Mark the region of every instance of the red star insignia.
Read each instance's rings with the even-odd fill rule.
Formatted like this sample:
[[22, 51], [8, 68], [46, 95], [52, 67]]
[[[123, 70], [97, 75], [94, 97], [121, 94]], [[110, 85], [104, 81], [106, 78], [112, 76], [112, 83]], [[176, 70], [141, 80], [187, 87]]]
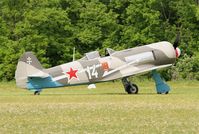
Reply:
[[70, 71], [66, 72], [69, 76], [69, 80], [70, 80], [74, 77], [75, 78], [77, 78], [77, 75], [76, 74], [78, 70], [74, 70], [71, 68], [70, 67]]

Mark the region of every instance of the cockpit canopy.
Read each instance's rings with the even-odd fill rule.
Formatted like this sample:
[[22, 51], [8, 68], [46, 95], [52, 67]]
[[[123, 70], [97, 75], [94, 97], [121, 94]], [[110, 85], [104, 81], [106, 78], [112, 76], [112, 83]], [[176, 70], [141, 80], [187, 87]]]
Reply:
[[[100, 55], [98, 51], [94, 51], [86, 53], [85, 52], [85, 56], [80, 59], [82, 60], [89, 60], [93, 59], [100, 58]], [[107, 48], [105, 51], [105, 56], [109, 56], [115, 52], [113, 49]]]
[[105, 56], [109, 56], [113, 54], [113, 53], [116, 51], [110, 48], [106, 48], [105, 51]]
[[98, 58], [100, 57], [100, 55], [98, 51], [95, 51], [87, 53], [85, 55], [88, 60]]

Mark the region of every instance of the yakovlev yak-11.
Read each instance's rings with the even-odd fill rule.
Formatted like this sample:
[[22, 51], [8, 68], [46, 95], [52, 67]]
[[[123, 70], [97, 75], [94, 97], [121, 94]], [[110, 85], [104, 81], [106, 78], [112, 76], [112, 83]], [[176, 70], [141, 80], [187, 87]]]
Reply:
[[170, 42], [163, 41], [163, 42], [154, 43], [147, 45], [128, 49], [120, 51], [115, 51], [111, 49], [107, 48], [106, 51], [107, 53], [105, 57], [101, 57], [97, 51], [86, 53], [84, 57], [78, 60], [50, 68], [44, 69], [38, 60], [33, 54], [32, 52], [27, 52], [19, 59], [17, 67], [15, 74], [16, 83], [18, 87], [25, 88], [34, 91], [34, 95], [39, 95], [43, 88], [50, 88], [68, 86], [86, 84], [93, 84], [93, 83], [109, 81], [117, 79], [121, 79], [124, 86], [125, 90], [128, 94], [138, 94], [138, 88], [136, 84], [131, 83], [128, 79], [129, 76], [133, 76], [137, 74], [144, 73], [152, 70], [152, 76], [156, 83], [156, 89], [158, 94], [167, 94], [170, 89], [166, 82], [162, 80], [156, 69], [168, 67], [172, 65], [180, 55], [180, 50], [181, 49], [177, 48], [178, 41], [176, 41], [173, 46]]

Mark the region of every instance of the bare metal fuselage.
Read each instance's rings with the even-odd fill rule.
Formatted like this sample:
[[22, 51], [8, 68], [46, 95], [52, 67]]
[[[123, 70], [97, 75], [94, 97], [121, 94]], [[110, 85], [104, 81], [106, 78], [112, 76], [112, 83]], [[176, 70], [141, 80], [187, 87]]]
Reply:
[[[175, 51], [172, 45], [168, 42], [159, 42], [161, 43], [156, 43], [144, 46], [129, 49], [121, 51], [117, 51], [113, 53], [106, 57], [96, 57], [93, 59], [86, 59], [86, 58], [54, 67], [49, 69], [47, 69], [44, 71], [52, 76], [52, 80], [56, 81], [64, 85], [92, 83], [117, 79], [133, 75], [160, 68], [169, 66], [175, 62], [176, 58]], [[72, 77], [70, 80], [70, 75], [66, 72], [69, 72], [72, 67], [73, 70], [77, 70], [76, 75], [78, 77]]]

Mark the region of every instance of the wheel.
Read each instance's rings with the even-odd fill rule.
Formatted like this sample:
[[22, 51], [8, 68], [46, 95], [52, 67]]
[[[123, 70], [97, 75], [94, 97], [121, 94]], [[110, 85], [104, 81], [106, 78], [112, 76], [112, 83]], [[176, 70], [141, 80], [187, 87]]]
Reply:
[[40, 95], [40, 92], [39, 91], [35, 91], [34, 94], [35, 95]]
[[164, 93], [158, 92], [156, 93], [158, 94], [168, 94], [170, 92], [168, 91]]
[[125, 89], [128, 94], [137, 94], [138, 92], [138, 86], [135, 84], [131, 84], [131, 83], [125, 88], [127, 89]]

